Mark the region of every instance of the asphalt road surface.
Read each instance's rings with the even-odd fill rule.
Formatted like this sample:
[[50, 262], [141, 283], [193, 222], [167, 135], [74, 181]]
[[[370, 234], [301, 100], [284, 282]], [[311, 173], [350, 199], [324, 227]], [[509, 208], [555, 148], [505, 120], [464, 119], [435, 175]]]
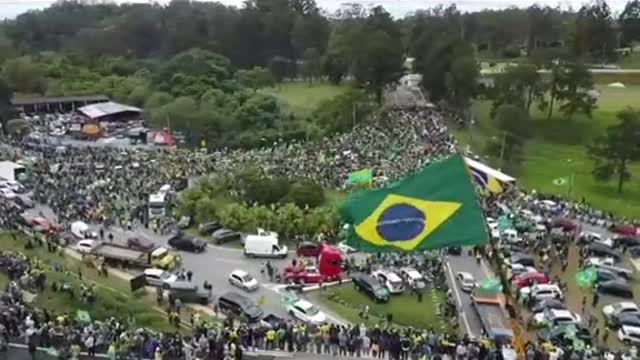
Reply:
[[[175, 251], [182, 256], [182, 267], [193, 272], [193, 282], [201, 286], [205, 280], [213, 286], [213, 303], [217, 302], [218, 297], [230, 291], [237, 292], [249, 297], [259, 303], [266, 313], [270, 312], [283, 317], [289, 316], [285, 309], [280, 302], [283, 285], [278, 283], [270, 282], [266, 274], [261, 275], [260, 270], [268, 260], [274, 268], [280, 270], [291, 263], [294, 254], [290, 252], [289, 256], [285, 259], [251, 259], [244, 256], [242, 249], [236, 248], [209, 245], [204, 253], [195, 253], [180, 251]], [[126, 239], [133, 236], [141, 236], [151, 240], [158, 246], [166, 246], [170, 235], [161, 235], [144, 228], [135, 228], [132, 232], [116, 227], [111, 227], [105, 234], [105, 240], [109, 232], [113, 234], [115, 243], [126, 244]], [[247, 271], [257, 279], [261, 285], [259, 289], [250, 293], [229, 284], [228, 275], [233, 271], [238, 269]], [[55, 221], [55, 215], [49, 207], [40, 204], [28, 212], [35, 216], [41, 213], [47, 218]], [[339, 323], [346, 323], [327, 309], [322, 308], [330, 320]], [[131, 269], [131, 274], [139, 274], [140, 270]]]
[[[456, 272], [467, 272], [472, 274], [478, 283], [484, 280], [495, 276], [494, 272], [487, 264], [484, 259], [479, 265], [474, 257], [468, 255], [468, 249], [464, 249], [462, 255], [456, 256], [449, 256], [447, 272], [447, 277], [458, 307], [461, 309], [460, 316], [461, 329], [471, 336], [477, 337], [481, 335], [481, 326], [480, 321], [471, 303], [469, 294], [462, 291], [459, 285], [455, 279]], [[605, 228], [584, 223], [580, 223], [581, 231], [589, 231], [599, 233], [604, 238], [611, 237], [613, 234]], [[600, 305], [613, 303], [621, 300], [610, 296], [602, 296]]]

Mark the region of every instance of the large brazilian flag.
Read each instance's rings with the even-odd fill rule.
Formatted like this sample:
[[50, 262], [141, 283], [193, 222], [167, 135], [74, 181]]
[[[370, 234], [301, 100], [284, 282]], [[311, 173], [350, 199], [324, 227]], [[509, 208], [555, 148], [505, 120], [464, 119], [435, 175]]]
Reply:
[[397, 182], [388, 188], [358, 192], [349, 198], [341, 209], [342, 220], [351, 225], [347, 240], [349, 245], [362, 251], [373, 252], [429, 250], [452, 246], [485, 244], [488, 239], [482, 211], [477, 201], [475, 191], [463, 158], [456, 154], [447, 159], [427, 165], [424, 169]]

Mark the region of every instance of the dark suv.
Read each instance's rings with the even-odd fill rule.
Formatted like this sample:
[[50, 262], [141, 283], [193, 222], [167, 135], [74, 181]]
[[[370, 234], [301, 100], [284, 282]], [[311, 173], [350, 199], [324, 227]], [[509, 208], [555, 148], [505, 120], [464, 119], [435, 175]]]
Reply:
[[211, 292], [207, 290], [201, 289], [196, 285], [192, 283], [184, 281], [177, 281], [175, 282], [167, 283], [168, 287], [168, 296], [171, 303], [176, 299], [180, 299], [184, 303], [196, 303], [200, 304], [205, 305], [209, 304], [211, 297]]
[[221, 311], [226, 315], [236, 316], [249, 322], [255, 322], [261, 320], [263, 315], [263, 310], [258, 307], [251, 299], [237, 293], [230, 292], [221, 296], [218, 300], [218, 305]]
[[351, 279], [356, 289], [364, 293], [369, 297], [376, 302], [388, 302], [390, 298], [390, 294], [386, 287], [382, 286], [377, 280], [370, 276], [362, 274], [356, 275]]

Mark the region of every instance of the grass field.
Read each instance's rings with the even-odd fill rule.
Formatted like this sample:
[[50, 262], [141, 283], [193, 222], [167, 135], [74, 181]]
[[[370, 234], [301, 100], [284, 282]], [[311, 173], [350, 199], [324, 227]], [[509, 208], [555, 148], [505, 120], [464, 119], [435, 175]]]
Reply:
[[[618, 194], [614, 183], [598, 183], [591, 177], [592, 163], [586, 153], [586, 146], [609, 125], [616, 123], [616, 111], [636, 105], [640, 94], [640, 86], [631, 86], [621, 89], [597, 86], [601, 93], [598, 103], [598, 109], [594, 111], [592, 118], [580, 115], [569, 121], [559, 115], [547, 120], [544, 114], [533, 112], [534, 130], [525, 148], [524, 155], [515, 168], [507, 169], [517, 178], [518, 183], [530, 190], [534, 189], [540, 192], [560, 194], [578, 200], [583, 197], [598, 208], [625, 216], [636, 217], [640, 214], [640, 166], [632, 166], [632, 173], [637, 177], [626, 183], [622, 194]], [[468, 145], [478, 154], [485, 154], [488, 146], [492, 143], [497, 144], [500, 140], [500, 133], [489, 116], [490, 102], [480, 101], [473, 105], [477, 125], [471, 130], [454, 130], [458, 140]], [[575, 182], [570, 195], [568, 187], [560, 187], [553, 185], [552, 180], [559, 177], [571, 176], [575, 174]], [[500, 166], [498, 159], [484, 156], [486, 161], [495, 166]]]
[[276, 87], [260, 90], [266, 93], [272, 95], [278, 99], [285, 110], [298, 115], [307, 115], [316, 109], [319, 104], [340, 94], [349, 87], [346, 85], [335, 85], [327, 83], [318, 83], [314, 82], [311, 86], [308, 82], [285, 82]]
[[[364, 323], [368, 326], [373, 326], [385, 321], [386, 314], [393, 313], [393, 323], [400, 326], [410, 326], [426, 329], [430, 328], [440, 331], [450, 331], [450, 325], [437, 315], [438, 304], [446, 302], [443, 292], [435, 290], [428, 291], [424, 294], [422, 302], [418, 302], [416, 295], [405, 294], [393, 296], [388, 304], [379, 304], [374, 302], [367, 296], [359, 292], [350, 283], [337, 287], [333, 287], [325, 291], [317, 291], [309, 294], [314, 298], [344, 319], [352, 323]], [[369, 319], [364, 319], [358, 315], [365, 305], [370, 306]]]
[[[0, 238], [0, 250], [20, 251], [30, 256], [37, 257], [44, 267], [47, 277], [47, 286], [45, 291], [38, 294], [34, 301], [34, 305], [58, 313], [74, 313], [78, 310], [86, 310], [94, 319], [102, 319], [114, 317], [124, 320], [133, 319], [136, 325], [152, 328], [158, 330], [168, 331], [172, 329], [167, 321], [166, 316], [153, 308], [156, 306], [154, 298], [151, 294], [138, 293], [132, 294], [129, 287], [129, 283], [113, 276], [106, 278], [98, 276], [97, 270], [87, 266], [82, 262], [64, 255], [47, 252], [46, 247], [37, 247], [28, 250], [24, 248], [27, 241], [25, 236], [19, 236], [15, 242], [8, 233], [1, 233]], [[80, 301], [80, 283], [87, 285], [94, 283], [96, 287], [96, 303], [90, 305]], [[67, 294], [51, 291], [51, 285], [54, 281], [59, 284], [65, 282], [71, 284], [76, 294], [72, 297]], [[0, 283], [6, 283], [7, 277], [3, 272], [0, 276]], [[61, 268], [66, 271], [54, 271], [54, 268]], [[82, 276], [82, 281], [78, 278], [80, 272]]]

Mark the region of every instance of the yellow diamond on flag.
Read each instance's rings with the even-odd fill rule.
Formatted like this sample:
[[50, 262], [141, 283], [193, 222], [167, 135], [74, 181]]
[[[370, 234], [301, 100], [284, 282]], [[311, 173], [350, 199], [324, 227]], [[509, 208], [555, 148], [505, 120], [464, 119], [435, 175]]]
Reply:
[[414, 249], [424, 241], [440, 226], [459, 210], [463, 203], [455, 202], [429, 201], [401, 195], [389, 194], [368, 217], [355, 227], [355, 231], [362, 239], [377, 246], [393, 246], [409, 252]]

